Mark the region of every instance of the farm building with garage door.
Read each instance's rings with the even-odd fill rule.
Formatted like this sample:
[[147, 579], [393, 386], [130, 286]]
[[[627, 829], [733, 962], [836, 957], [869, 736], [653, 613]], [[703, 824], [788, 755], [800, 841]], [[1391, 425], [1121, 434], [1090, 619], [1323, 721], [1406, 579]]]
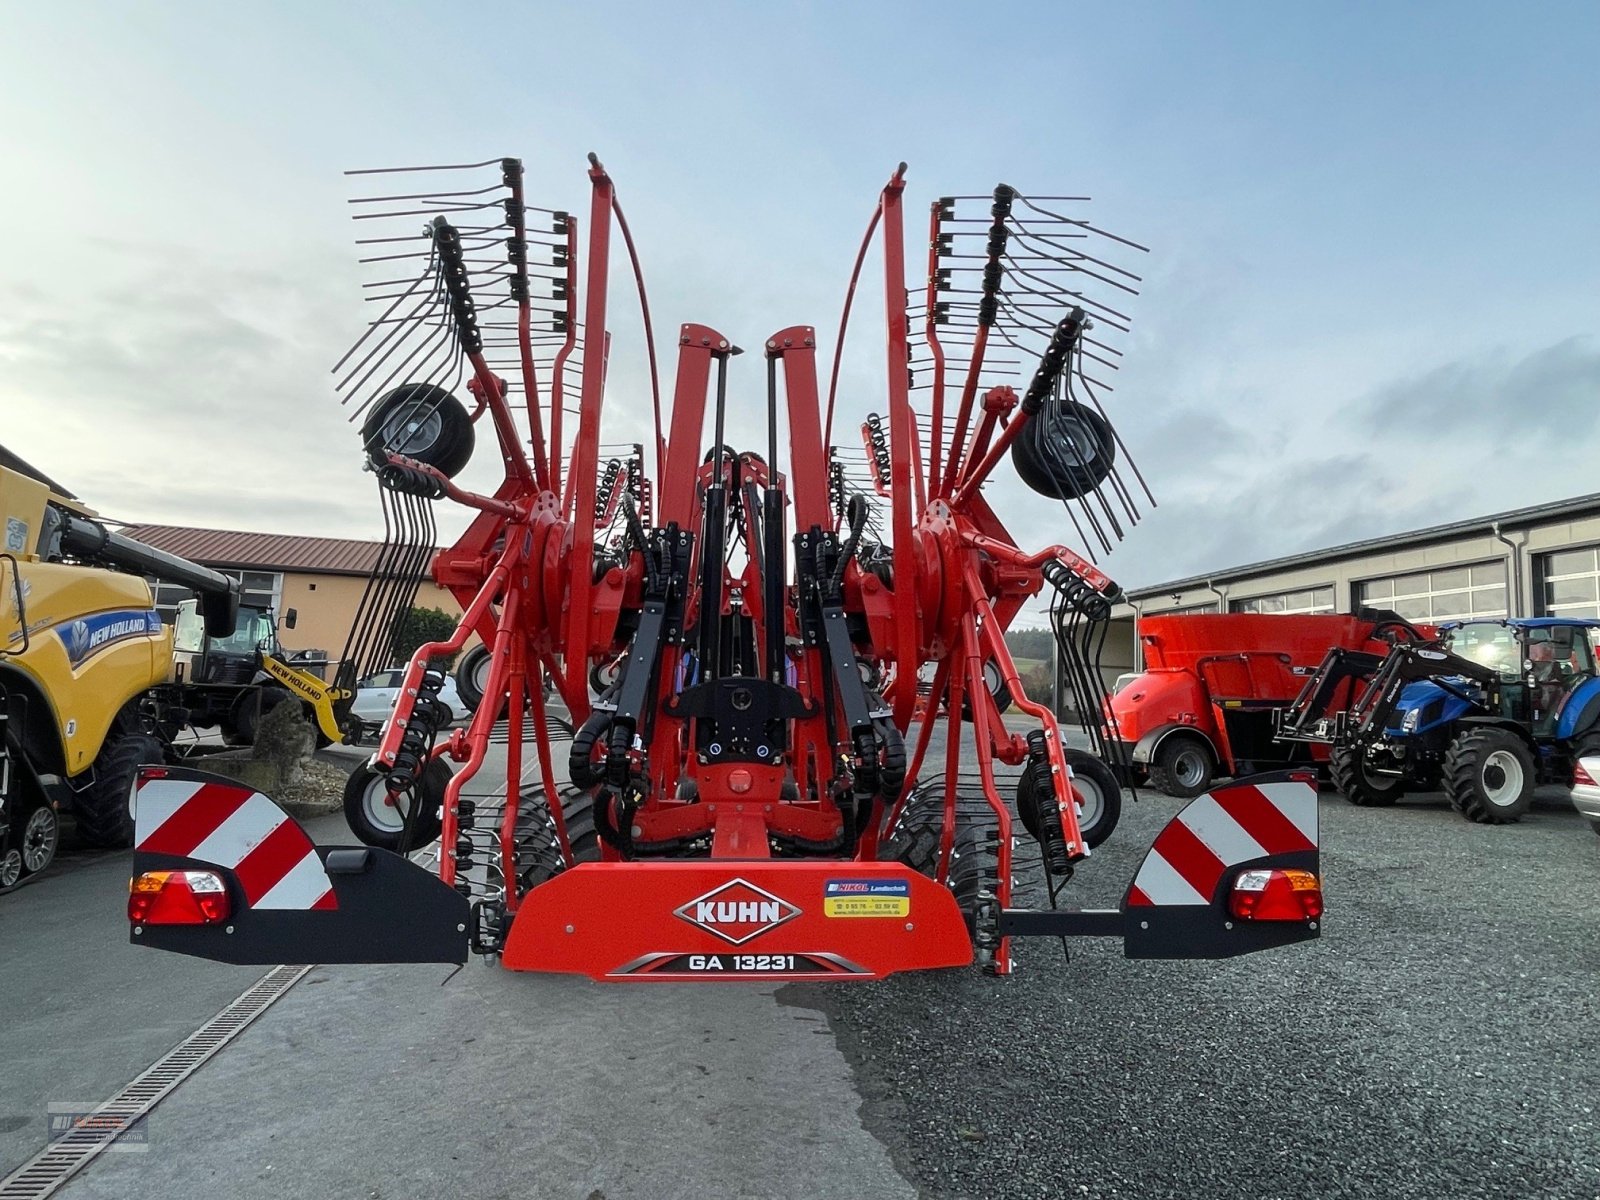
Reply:
[[1413, 621], [1436, 622], [1473, 617], [1540, 616], [1600, 617], [1600, 494], [1592, 494], [1239, 566], [1227, 566], [1199, 575], [1129, 589], [1113, 615], [1101, 668], [1109, 685], [1121, 674], [1143, 669], [1137, 626], [1141, 617], [1187, 613], [1351, 613], [1362, 607], [1388, 608]]

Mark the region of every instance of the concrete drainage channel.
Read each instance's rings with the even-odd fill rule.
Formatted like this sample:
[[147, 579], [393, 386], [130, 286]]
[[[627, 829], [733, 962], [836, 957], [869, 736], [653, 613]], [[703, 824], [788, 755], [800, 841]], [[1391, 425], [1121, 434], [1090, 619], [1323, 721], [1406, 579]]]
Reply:
[[78, 1120], [77, 1128], [51, 1140], [50, 1145], [0, 1182], [0, 1200], [39, 1200], [54, 1193], [76, 1173], [149, 1114], [156, 1105], [282, 997], [313, 968], [307, 965], [275, 967], [117, 1093]]

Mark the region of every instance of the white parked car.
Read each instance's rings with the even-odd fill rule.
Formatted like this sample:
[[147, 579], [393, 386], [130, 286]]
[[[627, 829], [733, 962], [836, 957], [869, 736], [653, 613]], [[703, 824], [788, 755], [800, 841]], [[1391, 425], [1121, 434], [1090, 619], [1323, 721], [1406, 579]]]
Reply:
[[[403, 667], [374, 673], [358, 681], [357, 692], [351, 711], [354, 716], [365, 723], [380, 724], [386, 720], [393, 708], [404, 673]], [[471, 710], [460, 697], [453, 679], [447, 677], [438, 697], [450, 708], [452, 720], [462, 720], [471, 715]]]
[[1574, 770], [1574, 781], [1571, 791], [1572, 802], [1579, 813], [1589, 820], [1596, 832], [1600, 834], [1600, 752], [1580, 756]]

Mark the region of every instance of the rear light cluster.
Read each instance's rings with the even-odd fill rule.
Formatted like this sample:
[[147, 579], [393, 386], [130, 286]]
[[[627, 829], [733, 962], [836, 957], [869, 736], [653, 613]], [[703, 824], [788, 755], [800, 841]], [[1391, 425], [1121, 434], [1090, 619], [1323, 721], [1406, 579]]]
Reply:
[[223, 879], [214, 872], [194, 870], [164, 870], [143, 873], [131, 881], [128, 909], [130, 923], [145, 925], [199, 925], [220, 923], [231, 915], [231, 903]]
[[1585, 767], [1582, 760], [1578, 760], [1574, 767], [1574, 775], [1573, 779], [1574, 785], [1596, 786], [1596, 782], [1592, 775]]
[[1234, 882], [1229, 908], [1236, 919], [1263, 921], [1305, 921], [1319, 918], [1324, 910], [1319, 878], [1314, 872], [1297, 869], [1254, 869], [1242, 872]]

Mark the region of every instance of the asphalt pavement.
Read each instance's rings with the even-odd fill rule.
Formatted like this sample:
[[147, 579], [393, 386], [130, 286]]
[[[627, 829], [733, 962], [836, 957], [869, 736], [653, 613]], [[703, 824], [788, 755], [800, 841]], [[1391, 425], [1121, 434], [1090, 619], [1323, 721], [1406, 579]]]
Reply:
[[[1068, 964], [1057, 942], [1018, 943], [1016, 975], [1002, 980], [964, 969], [858, 985], [613, 986], [509, 972], [475, 961], [457, 975], [438, 967], [319, 967], [154, 1110], [147, 1152], [103, 1155], [58, 1193], [67, 1196], [545, 1196], [595, 1200], [670, 1197], [1053, 1197], [1600, 1196], [1600, 841], [1555, 793], [1516, 827], [1473, 827], [1435, 799], [1384, 810], [1356, 809], [1327, 792], [1321, 801], [1328, 910], [1321, 942], [1226, 962], [1130, 963], [1106, 940], [1075, 944]], [[0, 901], [0, 1175], [42, 1145], [46, 1102], [103, 1100], [261, 974], [129, 947], [122, 913], [128, 855], [68, 856], [46, 876]], [[1114, 905], [1149, 841], [1180, 802], [1146, 793], [1070, 885], [1072, 903]], [[337, 815], [314, 824], [318, 840], [349, 840]]]

